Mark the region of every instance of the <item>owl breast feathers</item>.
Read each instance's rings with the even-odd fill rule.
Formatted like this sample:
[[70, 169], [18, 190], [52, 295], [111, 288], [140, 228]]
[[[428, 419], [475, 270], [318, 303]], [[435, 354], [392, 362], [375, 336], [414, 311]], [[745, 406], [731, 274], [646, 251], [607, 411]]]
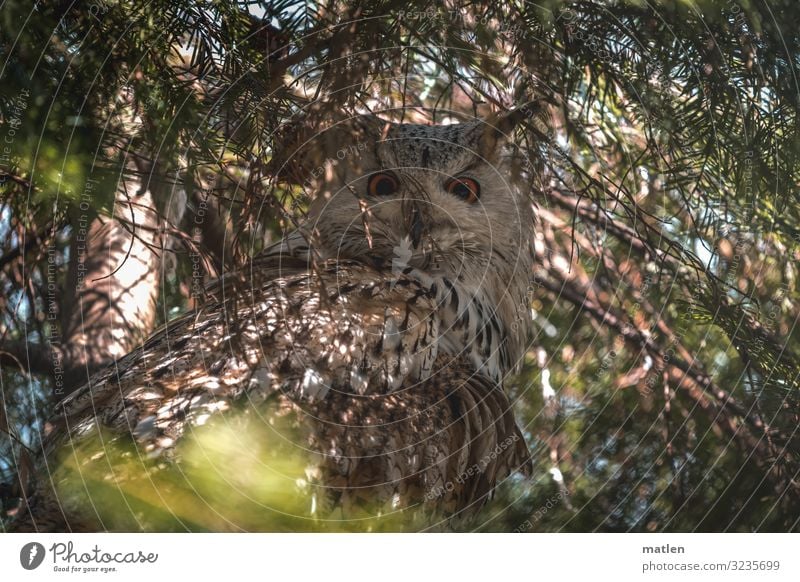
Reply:
[[[473, 514], [501, 480], [516, 471], [529, 473], [529, 456], [502, 384], [521, 362], [528, 326], [528, 286], [532, 268], [530, 200], [520, 193], [509, 171], [505, 140], [520, 117], [516, 112], [481, 121], [444, 126], [392, 124], [371, 116], [361, 116], [333, 126], [291, 154], [289, 161], [295, 171], [307, 172], [306, 184], [316, 192], [306, 220], [299, 228], [255, 258], [245, 272], [229, 274], [208, 288], [210, 298], [202, 307], [166, 324], [138, 349], [102, 371], [60, 403], [45, 444], [46, 458], [104, 428], [120, 439], [131, 439], [151, 457], [174, 459], [175, 445], [192, 425], [237, 406], [257, 407], [263, 415], [290, 410], [299, 417], [313, 483], [320, 488], [311, 512], [400, 509], [429, 511], [450, 516]], [[18, 529], [69, 529], [69, 516], [53, 510], [53, 498], [40, 485]], [[357, 144], [340, 157], [341, 144]]]

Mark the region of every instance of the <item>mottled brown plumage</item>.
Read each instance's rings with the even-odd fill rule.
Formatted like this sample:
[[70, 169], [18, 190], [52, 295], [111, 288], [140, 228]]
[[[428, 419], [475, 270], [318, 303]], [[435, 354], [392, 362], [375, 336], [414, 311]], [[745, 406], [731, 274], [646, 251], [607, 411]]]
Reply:
[[[326, 172], [313, 176], [317, 196], [306, 224], [256, 259], [246, 272], [226, 276], [208, 290], [212, 298], [201, 308], [167, 324], [139, 348], [99, 374], [60, 404], [45, 444], [48, 458], [102, 428], [122, 439], [132, 439], [146, 456], [170, 459], [188, 428], [243, 404], [265, 415], [295, 413], [310, 454], [308, 474], [313, 488], [310, 514], [327, 515], [407, 509], [447, 518], [474, 513], [501, 479], [516, 471], [529, 472], [528, 454], [502, 386], [505, 379], [520, 363], [527, 329], [527, 286], [531, 268], [529, 203], [507, 179], [502, 134], [513, 127], [514, 114], [482, 122], [449, 126], [390, 125], [373, 117], [360, 117], [339, 127], [353, 142], [369, 144], [356, 159], [329, 159]], [[67, 529], [72, 519], [82, 520], [80, 504], [62, 509], [48, 488], [43, 468], [30, 511], [18, 524], [19, 529]], [[467, 175], [481, 187], [479, 202], [451, 195], [451, 178]], [[396, 192], [366, 192], [363, 177], [391, 170]], [[89, 521], [78, 528], [98, 527]]]

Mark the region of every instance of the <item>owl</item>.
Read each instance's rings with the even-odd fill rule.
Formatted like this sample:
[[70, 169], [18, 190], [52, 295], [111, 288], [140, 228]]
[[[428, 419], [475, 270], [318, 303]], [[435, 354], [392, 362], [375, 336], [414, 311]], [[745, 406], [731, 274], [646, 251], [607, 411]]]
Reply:
[[[313, 192], [306, 218], [293, 232], [252, 259], [247, 269], [227, 274], [208, 287], [208, 300], [195, 310], [166, 324], [139, 348], [98, 373], [59, 404], [43, 446], [44, 466], [62, 451], [98, 433], [131, 442], [148, 457], [177, 463], [176, 446], [192, 427], [237, 408], [257, 409], [261, 418], [292, 413], [296, 419], [309, 463], [310, 514], [347, 516], [359, 512], [421, 512], [457, 521], [475, 513], [505, 477], [530, 473], [530, 458], [503, 385], [523, 359], [529, 327], [533, 218], [531, 201], [514, 176], [508, 139], [525, 113], [518, 110], [468, 122], [444, 125], [396, 124], [368, 114], [344, 120], [310, 138], [288, 144], [282, 174], [289, 169]], [[42, 471], [17, 529], [61, 530], [102, 529], [102, 525], [85, 518], [90, 499], [64, 501]]]

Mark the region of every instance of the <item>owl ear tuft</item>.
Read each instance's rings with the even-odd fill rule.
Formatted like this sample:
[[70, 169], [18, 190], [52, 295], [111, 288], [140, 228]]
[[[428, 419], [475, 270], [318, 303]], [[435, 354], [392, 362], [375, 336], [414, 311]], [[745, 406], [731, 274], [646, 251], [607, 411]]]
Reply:
[[352, 164], [357, 156], [352, 155], [374, 147], [374, 143], [385, 138], [391, 123], [372, 115], [365, 114], [355, 116], [316, 126], [308, 120], [302, 120], [286, 125], [277, 135], [275, 141], [275, 154], [268, 164], [268, 172], [287, 182], [295, 184], [307, 184], [317, 177], [328, 161], [334, 162], [349, 157]]
[[542, 110], [542, 101], [531, 101], [515, 109], [508, 111], [496, 113], [479, 122], [477, 127], [480, 132], [477, 141], [477, 150], [480, 156], [488, 160], [495, 160], [503, 146], [513, 140], [514, 132], [519, 124], [540, 114]]

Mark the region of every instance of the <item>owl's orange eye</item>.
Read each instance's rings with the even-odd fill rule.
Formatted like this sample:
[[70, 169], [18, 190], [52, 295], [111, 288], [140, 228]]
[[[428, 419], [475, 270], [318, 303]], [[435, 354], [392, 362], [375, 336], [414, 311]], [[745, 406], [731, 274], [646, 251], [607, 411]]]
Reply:
[[445, 185], [447, 192], [471, 204], [476, 202], [480, 195], [480, 185], [476, 180], [466, 177], [459, 177], [449, 180]]
[[375, 173], [370, 176], [368, 180], [368, 194], [374, 196], [387, 196], [396, 193], [399, 187], [399, 183], [396, 177], [389, 173]]

